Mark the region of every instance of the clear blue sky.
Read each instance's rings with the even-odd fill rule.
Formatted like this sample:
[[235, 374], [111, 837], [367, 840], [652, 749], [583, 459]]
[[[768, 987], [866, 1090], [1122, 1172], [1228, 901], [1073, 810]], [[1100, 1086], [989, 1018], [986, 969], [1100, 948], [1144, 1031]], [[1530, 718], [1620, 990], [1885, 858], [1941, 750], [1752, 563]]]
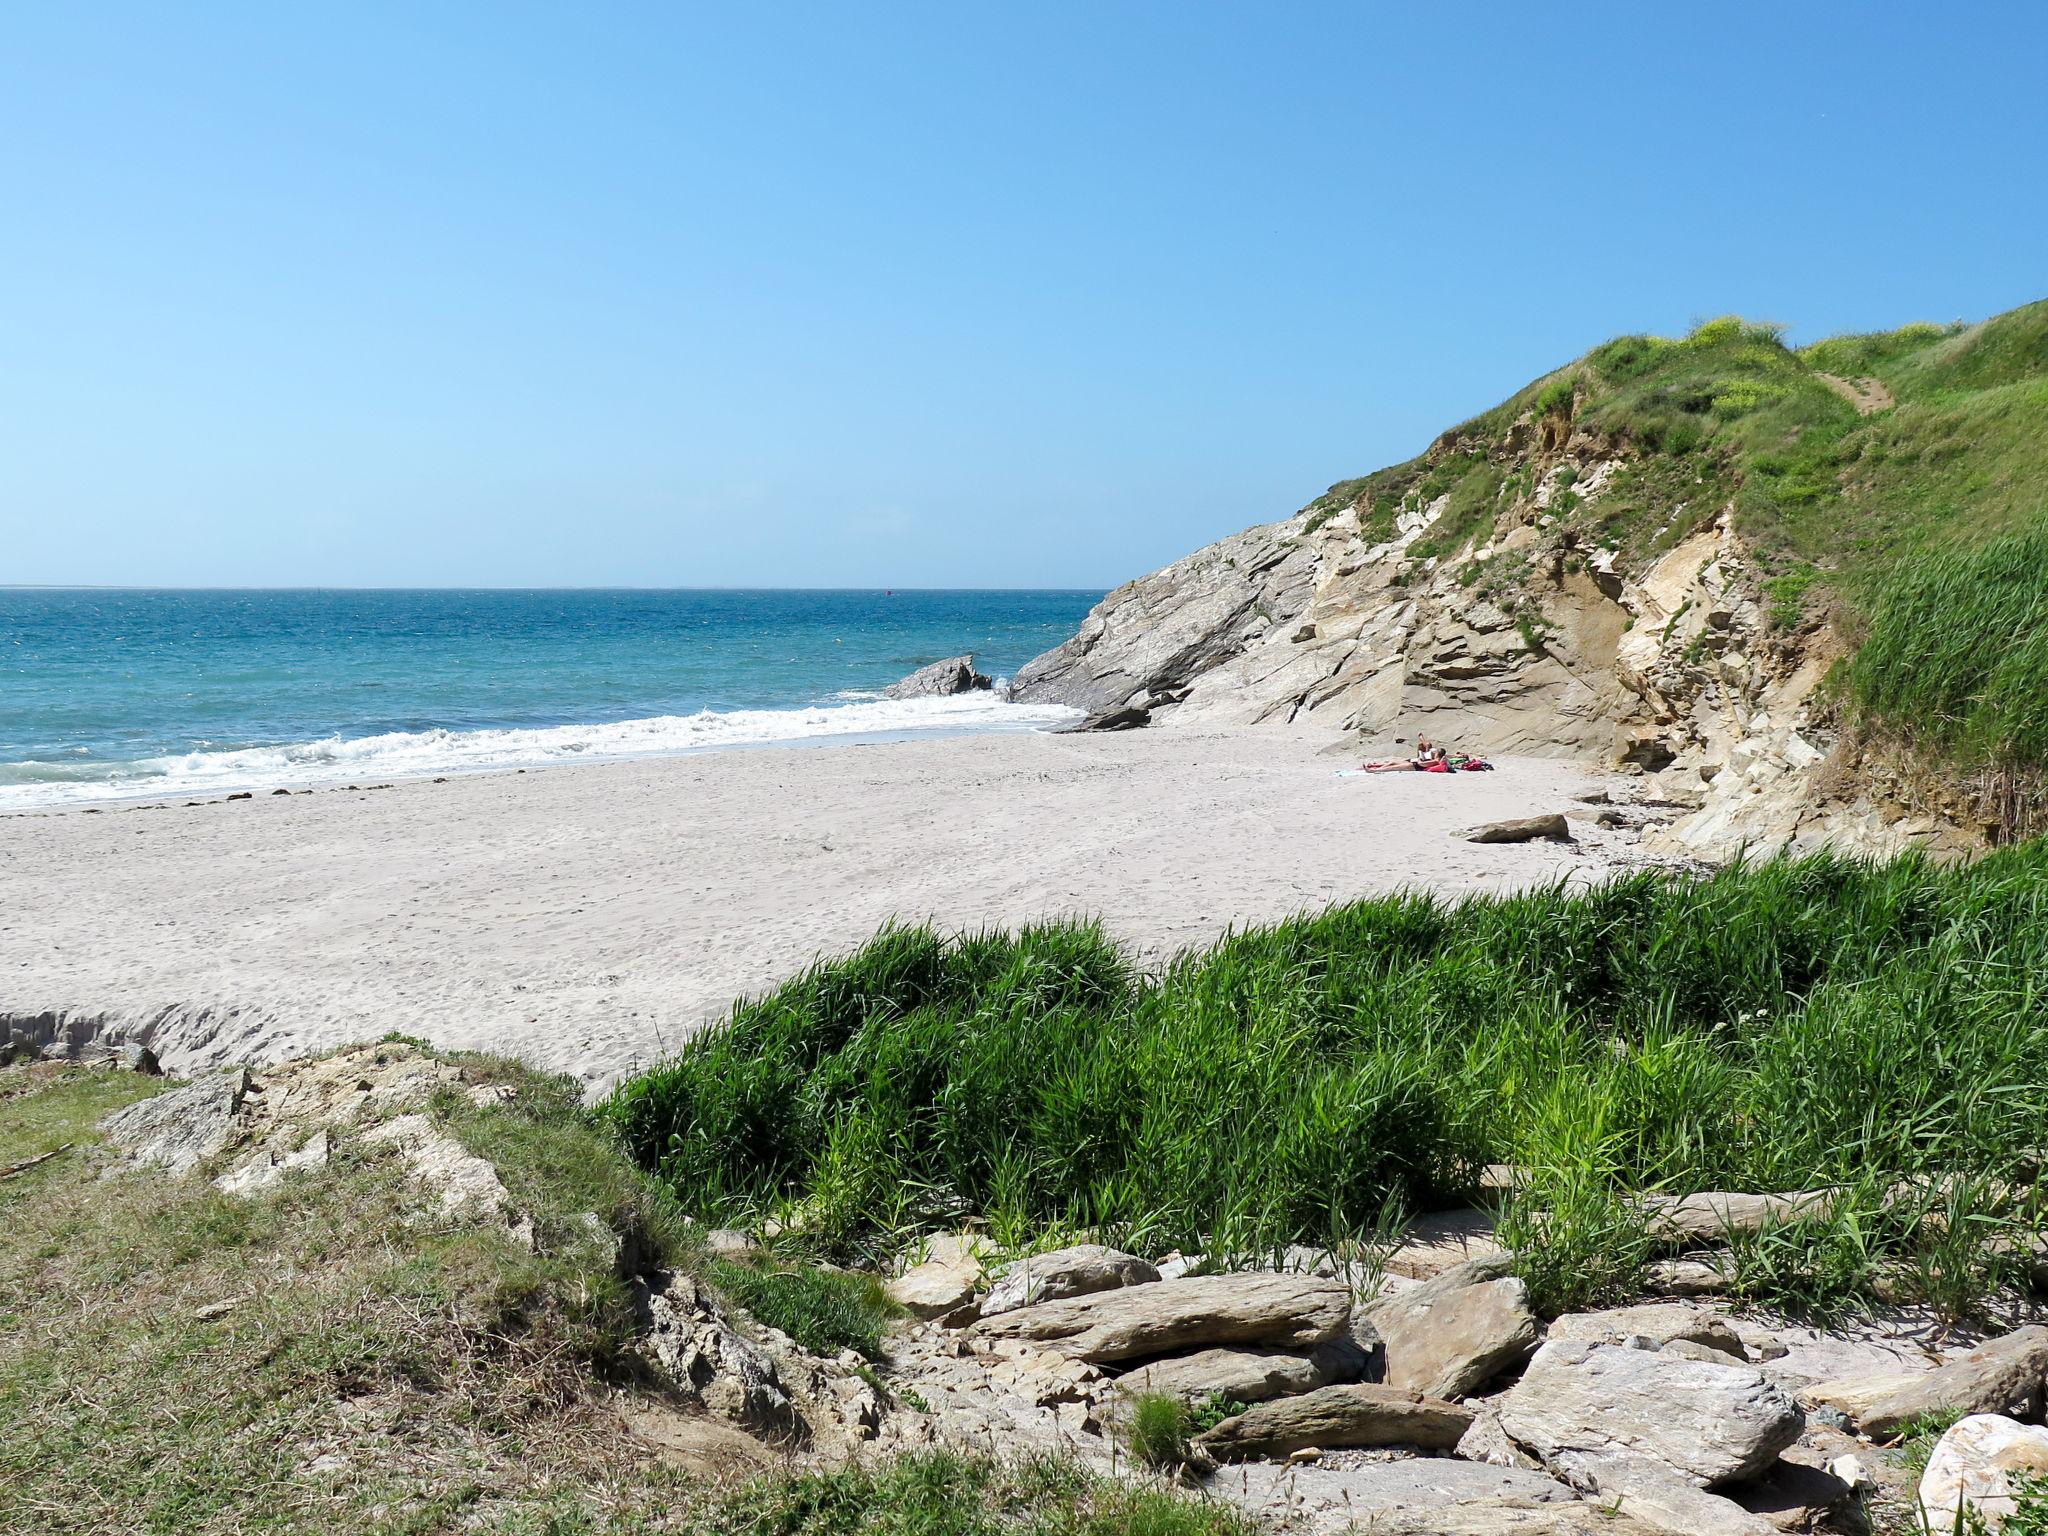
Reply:
[[961, 4], [267, 4], [14, 5], [0, 39], [0, 581], [186, 584], [1110, 585], [1247, 524], [1285, 515], [1335, 480], [1411, 454], [1445, 427], [1606, 337], [1728, 311], [1789, 323], [1795, 337], [1989, 314], [2048, 292], [2048, 6], [1882, 4]]

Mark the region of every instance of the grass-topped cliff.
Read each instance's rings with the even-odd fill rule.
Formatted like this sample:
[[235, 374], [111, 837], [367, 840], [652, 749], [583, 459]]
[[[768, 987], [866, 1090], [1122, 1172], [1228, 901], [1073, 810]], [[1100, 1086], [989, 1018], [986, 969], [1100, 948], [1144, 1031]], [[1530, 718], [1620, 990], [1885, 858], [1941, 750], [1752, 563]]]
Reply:
[[1787, 631], [1825, 615], [1858, 656], [1839, 678], [1853, 720], [1964, 767], [1998, 766], [2037, 771], [2048, 764], [2048, 300], [1972, 325], [1922, 325], [1789, 347], [1778, 329], [1723, 317], [1680, 339], [1628, 335], [1608, 342], [1443, 436], [1421, 457], [1333, 487], [1311, 510], [1310, 525], [1356, 505], [1365, 538], [1391, 536], [1399, 518], [1448, 498], [1410, 557], [1455, 557], [1489, 536], [1497, 519], [1531, 497], [1544, 464], [1573, 439], [1619, 456], [1622, 467], [1591, 497], [1553, 485], [1543, 509], [1561, 536], [1613, 553], [1619, 568], [1638, 568], [1728, 511], [1752, 555], [1775, 622]]

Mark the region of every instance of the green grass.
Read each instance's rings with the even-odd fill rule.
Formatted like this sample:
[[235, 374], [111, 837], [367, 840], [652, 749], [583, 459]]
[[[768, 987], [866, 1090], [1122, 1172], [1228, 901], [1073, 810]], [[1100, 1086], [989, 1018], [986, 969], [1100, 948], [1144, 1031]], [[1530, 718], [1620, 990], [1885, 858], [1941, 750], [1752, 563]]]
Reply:
[[787, 1265], [765, 1259], [756, 1265], [715, 1259], [706, 1266], [703, 1276], [723, 1295], [761, 1322], [782, 1331], [808, 1350], [830, 1356], [850, 1348], [872, 1360], [880, 1358], [882, 1330], [898, 1312], [873, 1276], [801, 1264]]
[[1140, 1488], [1091, 1476], [1067, 1463], [1042, 1460], [1012, 1463], [932, 1452], [878, 1465], [857, 1464], [833, 1471], [767, 1479], [718, 1499], [694, 1528], [712, 1536], [1251, 1536], [1256, 1526], [1225, 1506], [1153, 1488]]
[[1636, 1192], [1848, 1186], [1839, 1221], [1861, 1214], [1868, 1249], [1857, 1263], [1817, 1239], [1806, 1253], [1752, 1251], [1742, 1277], [1753, 1294], [1796, 1300], [1914, 1294], [1958, 1310], [2014, 1275], [1993, 1238], [2026, 1225], [2031, 1212], [1970, 1208], [1946, 1232], [1878, 1215], [1894, 1181], [1938, 1173], [1988, 1191], [2038, 1140], [2048, 1092], [2048, 847], [2036, 842], [1954, 870], [1911, 859], [1881, 866], [1828, 856], [1729, 868], [1700, 881], [1641, 873], [1592, 891], [1443, 902], [1421, 895], [1368, 900], [1235, 937], [1146, 978], [1093, 927], [1060, 925], [950, 940], [923, 928], [894, 928], [846, 959], [814, 968], [618, 1090], [603, 1108], [633, 1153], [704, 1220], [729, 1224], [781, 1213], [820, 1254], [872, 1257], [973, 1212], [999, 1232], [1090, 1229], [1131, 1249], [1254, 1253], [1280, 1243], [1361, 1240], [1393, 1212], [1468, 1200], [1483, 1164], [1509, 1161], [1531, 1172], [1507, 1217], [1538, 1295], [1556, 1307], [1627, 1289], [1642, 1245], [1628, 1201]]
[[1900, 569], [1883, 587], [1874, 605], [1870, 634], [1850, 666], [1850, 688], [1864, 714], [1969, 767], [1997, 761], [2039, 770], [2048, 766], [2048, 572], [2048, 524], [1980, 545], [1936, 551]]
[[1192, 1417], [1187, 1406], [1178, 1397], [1156, 1393], [1142, 1393], [1132, 1396], [1124, 1406], [1125, 1436], [1131, 1455], [1140, 1465], [1156, 1470], [1171, 1470], [1186, 1464], [1191, 1453]]

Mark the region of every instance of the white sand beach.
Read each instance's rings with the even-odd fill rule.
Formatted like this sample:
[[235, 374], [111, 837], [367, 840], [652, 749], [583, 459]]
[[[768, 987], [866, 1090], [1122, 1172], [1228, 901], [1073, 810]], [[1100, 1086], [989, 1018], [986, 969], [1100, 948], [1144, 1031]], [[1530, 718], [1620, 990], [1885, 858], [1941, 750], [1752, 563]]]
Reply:
[[598, 1084], [673, 1047], [742, 994], [768, 987], [816, 957], [854, 947], [891, 918], [928, 918], [949, 929], [1089, 913], [1152, 962], [1237, 927], [1404, 885], [1458, 894], [1597, 875], [1628, 858], [1633, 837], [1574, 814], [1575, 845], [1472, 846], [1450, 834], [1475, 822], [1563, 809], [1603, 780], [1563, 761], [1507, 760], [1492, 774], [1338, 777], [1329, 739], [1275, 730], [1166, 729], [1113, 735], [1024, 734], [724, 753], [205, 803], [23, 813], [0, 820], [0, 1016], [55, 1015], [149, 1029], [167, 1066], [274, 1059], [399, 1030], [447, 1046], [500, 1050]]

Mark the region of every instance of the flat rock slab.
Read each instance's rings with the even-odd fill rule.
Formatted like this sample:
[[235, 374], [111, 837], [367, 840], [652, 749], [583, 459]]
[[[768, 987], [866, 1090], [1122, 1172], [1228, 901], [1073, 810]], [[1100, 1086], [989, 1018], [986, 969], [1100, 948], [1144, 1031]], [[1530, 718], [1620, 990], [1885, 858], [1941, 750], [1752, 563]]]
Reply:
[[1559, 1339], [1540, 1348], [1520, 1381], [1498, 1401], [1505, 1433], [1563, 1476], [1589, 1458], [1640, 1457], [1664, 1464], [1693, 1485], [1711, 1486], [1757, 1474], [1798, 1437], [1805, 1419], [1795, 1401], [1751, 1366], [1716, 1364], [1615, 1345]]
[[1956, 1527], [1958, 1506], [1967, 1503], [1994, 1532], [2016, 1508], [2012, 1479], [2016, 1476], [2048, 1479], [2048, 1428], [2021, 1424], [2001, 1415], [1973, 1415], [1960, 1420], [1944, 1433], [1930, 1457], [1918, 1487], [1918, 1497], [1933, 1531], [1946, 1532]]
[[1324, 1387], [1303, 1395], [1255, 1404], [1241, 1414], [1224, 1420], [1199, 1436], [1200, 1445], [1219, 1460], [1276, 1457], [1309, 1447], [1324, 1449], [1401, 1445], [1439, 1451], [1451, 1451], [1471, 1426], [1473, 1414], [1457, 1404], [1381, 1385], [1363, 1383]]
[[1482, 844], [1518, 843], [1539, 840], [1570, 842], [1572, 838], [1566, 818], [1561, 812], [1495, 822], [1474, 827], [1460, 834], [1466, 842]]
[[1072, 1357], [1096, 1363], [1141, 1358], [1208, 1346], [1241, 1344], [1306, 1349], [1338, 1337], [1351, 1315], [1350, 1291], [1337, 1281], [1304, 1275], [1241, 1273], [1161, 1281], [1026, 1307], [976, 1322], [974, 1331], [981, 1336], [1039, 1342]]
[[1525, 1359], [1539, 1342], [1543, 1331], [1527, 1304], [1526, 1285], [1518, 1278], [1478, 1278], [1491, 1272], [1491, 1266], [1467, 1264], [1374, 1305], [1365, 1315], [1385, 1343], [1387, 1384], [1453, 1400], [1470, 1394], [1494, 1377]]
[[205, 1077], [128, 1106], [106, 1117], [99, 1126], [111, 1143], [125, 1152], [130, 1167], [156, 1167], [174, 1176], [182, 1176], [225, 1147], [240, 1129], [238, 1119], [252, 1082], [248, 1071], [239, 1068]]
[[1214, 1348], [1152, 1361], [1118, 1378], [1118, 1386], [1132, 1393], [1164, 1393], [1193, 1403], [1215, 1398], [1249, 1405], [1358, 1379], [1367, 1360], [1366, 1352], [1348, 1339], [1339, 1338], [1305, 1353], [1251, 1349]]
[[1031, 1305], [1138, 1284], [1157, 1282], [1161, 1275], [1150, 1263], [1124, 1252], [1098, 1244], [1080, 1244], [1027, 1256], [1002, 1267], [980, 1305], [981, 1316], [989, 1317]]
[[1358, 1466], [1307, 1464], [1295, 1466], [1249, 1463], [1219, 1474], [1209, 1482], [1210, 1491], [1256, 1514], [1336, 1512], [1375, 1532], [1381, 1517], [1406, 1512], [1439, 1510], [1490, 1499], [1504, 1508], [1534, 1509], [1551, 1504], [1571, 1505], [1578, 1499], [1572, 1489], [1542, 1473], [1492, 1467], [1445, 1457], [1419, 1457], [1367, 1462]]
[[2023, 1418], [2035, 1416], [2042, 1406], [2044, 1375], [2048, 1375], [2048, 1327], [2031, 1326], [1990, 1341], [1960, 1359], [1928, 1371], [1891, 1373], [1818, 1382], [1800, 1393], [1807, 1401], [1844, 1412], [1863, 1434], [1887, 1437], [1915, 1418], [1935, 1412], [1960, 1412], [1967, 1415], [1997, 1414]]
[[1659, 1347], [1675, 1342], [1689, 1342], [1743, 1363], [1748, 1357], [1744, 1342], [1728, 1319], [1706, 1308], [1673, 1302], [1643, 1304], [1598, 1312], [1567, 1314], [1553, 1320], [1546, 1335], [1551, 1340], [1567, 1339], [1615, 1343], [1639, 1338]]
[[1490, 1211], [1467, 1209], [1428, 1214], [1413, 1222], [1402, 1235], [1401, 1244], [1386, 1259], [1384, 1267], [1388, 1274], [1421, 1281], [1433, 1279], [1458, 1265], [1472, 1260], [1505, 1258], [1509, 1251], [1495, 1239], [1496, 1218]]
[[1823, 1219], [1832, 1212], [1839, 1196], [1833, 1190], [1819, 1190], [1759, 1194], [1717, 1191], [1700, 1192], [1684, 1196], [1646, 1195], [1640, 1201], [1650, 1233], [1672, 1244], [1719, 1241], [1731, 1233], [1751, 1232], [1801, 1219]]

